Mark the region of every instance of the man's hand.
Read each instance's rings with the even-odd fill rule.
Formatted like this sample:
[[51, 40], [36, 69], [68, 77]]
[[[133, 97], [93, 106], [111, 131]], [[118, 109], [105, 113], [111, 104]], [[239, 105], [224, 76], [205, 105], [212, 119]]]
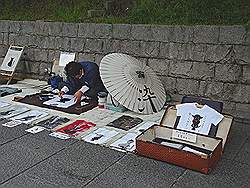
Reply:
[[66, 93], [63, 91], [59, 91], [58, 96], [60, 97], [64, 97], [62, 96]]
[[83, 94], [79, 89], [74, 95], [76, 101], [78, 104], [81, 100], [81, 98]]

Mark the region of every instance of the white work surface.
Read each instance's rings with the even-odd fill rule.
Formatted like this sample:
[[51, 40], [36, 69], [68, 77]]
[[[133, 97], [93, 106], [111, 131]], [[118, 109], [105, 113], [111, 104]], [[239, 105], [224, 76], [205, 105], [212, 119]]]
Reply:
[[[150, 121], [159, 124], [165, 110], [161, 110], [160, 112], [148, 115], [139, 114], [129, 111], [125, 111], [124, 113], [112, 111], [111, 110], [103, 109], [97, 107], [93, 109], [83, 113], [80, 115], [70, 114], [63, 112], [55, 110], [40, 107], [13, 101], [13, 97], [19, 96], [24, 97], [25, 95], [29, 95], [37, 93], [41, 91], [41, 89], [45, 89], [49, 90], [49, 87], [45, 81], [41, 81], [29, 79], [24, 80], [12, 85], [8, 85], [8, 87], [12, 87], [22, 89], [22, 92], [6, 96], [0, 98], [0, 101], [6, 102], [12, 105], [16, 105], [25, 106], [29, 108], [30, 110], [37, 109], [41, 110], [48, 113], [50, 115], [55, 115], [68, 118], [73, 122], [74, 120], [81, 119], [96, 124], [96, 126], [80, 134], [74, 138], [82, 140], [89, 134], [90, 134], [99, 128], [105, 128], [111, 130], [117, 131], [120, 133], [107, 142], [103, 144], [108, 147], [117, 140], [129, 133], [141, 134], [136, 130], [145, 123]], [[143, 122], [131, 129], [127, 131], [120, 129], [107, 126], [106, 125], [111, 122], [122, 116], [123, 115], [129, 115], [127, 116], [142, 118]], [[43, 118], [32, 122], [31, 127], [36, 125], [36, 123], [47, 118]], [[54, 131], [61, 127], [65, 126], [64, 124], [49, 131]], [[65, 124], [69, 125], [69, 122]], [[0, 87], [3, 86], [5, 85], [1, 85]], [[4, 107], [7, 108], [9, 107]]]

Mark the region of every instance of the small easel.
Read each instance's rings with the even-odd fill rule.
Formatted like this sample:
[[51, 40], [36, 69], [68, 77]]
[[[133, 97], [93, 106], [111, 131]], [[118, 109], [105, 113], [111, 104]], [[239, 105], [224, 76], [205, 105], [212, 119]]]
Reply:
[[23, 52], [24, 48], [25, 47], [14, 46], [10, 46], [4, 59], [2, 64], [0, 68], [0, 74], [5, 78], [8, 80], [7, 85], [11, 82], [12, 79], [17, 65]]

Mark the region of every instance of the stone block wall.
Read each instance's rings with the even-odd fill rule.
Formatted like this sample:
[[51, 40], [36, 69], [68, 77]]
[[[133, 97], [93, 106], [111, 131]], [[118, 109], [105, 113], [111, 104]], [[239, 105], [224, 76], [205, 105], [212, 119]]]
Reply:
[[39, 21], [0, 21], [0, 63], [8, 49], [9, 45], [19, 45], [26, 46], [25, 53], [19, 66], [18, 71], [24, 73], [28, 76], [35, 78], [43, 78], [45, 68], [51, 68], [51, 62], [55, 59], [59, 58], [60, 51], [65, 51], [76, 52], [76, 60], [89, 60], [94, 61], [99, 64], [103, 56], [112, 52], [119, 52], [129, 54], [137, 58], [153, 68], [161, 79], [168, 93], [172, 95], [175, 99], [179, 99], [184, 95], [201, 96], [224, 102], [224, 112], [229, 113], [237, 117], [250, 119], [250, 32], [242, 26], [173, 26], [151, 25], [107, 24], [79, 23], [45, 22]]

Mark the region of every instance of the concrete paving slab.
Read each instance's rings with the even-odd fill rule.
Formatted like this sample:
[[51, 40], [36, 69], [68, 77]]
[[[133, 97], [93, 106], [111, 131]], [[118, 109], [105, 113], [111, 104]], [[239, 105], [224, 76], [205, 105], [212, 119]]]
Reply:
[[83, 187], [83, 186], [105, 170], [107, 168], [125, 155], [125, 154], [99, 146], [90, 144], [80, 141], [76, 144], [72, 145], [65, 150], [53, 156], [30, 169], [23, 173], [28, 177], [33, 179], [37, 179], [42, 182], [46, 181], [52, 184], [58, 185], [61, 187]]
[[102, 174], [95, 179], [86, 186], [87, 188], [94, 187], [152, 187], [168, 187], [181, 175], [182, 175], [185, 169], [163, 162], [158, 161], [151, 159], [131, 154], [129, 154], [108, 169]]
[[250, 165], [244, 164], [230, 160], [224, 159], [219, 162], [217, 167], [208, 175], [202, 174], [198, 172], [187, 170], [178, 180], [173, 186], [174, 188], [179, 187], [202, 187], [204, 188], [217, 187], [221, 188], [226, 187], [248, 187], [250, 182], [250, 175], [249, 173], [250, 169]]
[[14, 127], [11, 128], [2, 126], [0, 122], [0, 146], [6, 143], [16, 139], [23, 136], [27, 134], [27, 132], [23, 131], [28, 128], [28, 126], [23, 124], [23, 125], [18, 126]]
[[53, 184], [50, 182], [42, 181], [39, 179], [29, 177], [25, 175], [22, 174], [20, 175], [1, 185], [0, 184], [0, 188], [46, 188], [62, 188], [64, 187], [54, 184]]
[[236, 121], [235, 122], [234, 120], [233, 125], [235, 128], [236, 129], [240, 131], [241, 131], [241, 133], [245, 136], [250, 137], [250, 123], [244, 123]]
[[250, 130], [250, 126], [240, 124], [236, 122], [233, 122], [230, 132], [228, 136], [227, 143], [226, 143], [222, 157], [223, 158], [230, 159], [234, 159], [241, 148], [246, 141], [248, 137]]
[[248, 138], [243, 146], [238, 153], [235, 159], [237, 161], [242, 163], [246, 163], [246, 164], [250, 165], [250, 159], [249, 161], [250, 157], [250, 137], [248, 137]]
[[34, 135], [32, 134], [28, 134], [5, 144], [0, 147], [0, 184], [15, 176], [31, 167], [40, 162], [53, 155], [59, 151], [78, 141], [75, 140], [69, 140], [67, 141], [54, 138], [48, 136], [49, 132], [48, 131], [44, 131]]

